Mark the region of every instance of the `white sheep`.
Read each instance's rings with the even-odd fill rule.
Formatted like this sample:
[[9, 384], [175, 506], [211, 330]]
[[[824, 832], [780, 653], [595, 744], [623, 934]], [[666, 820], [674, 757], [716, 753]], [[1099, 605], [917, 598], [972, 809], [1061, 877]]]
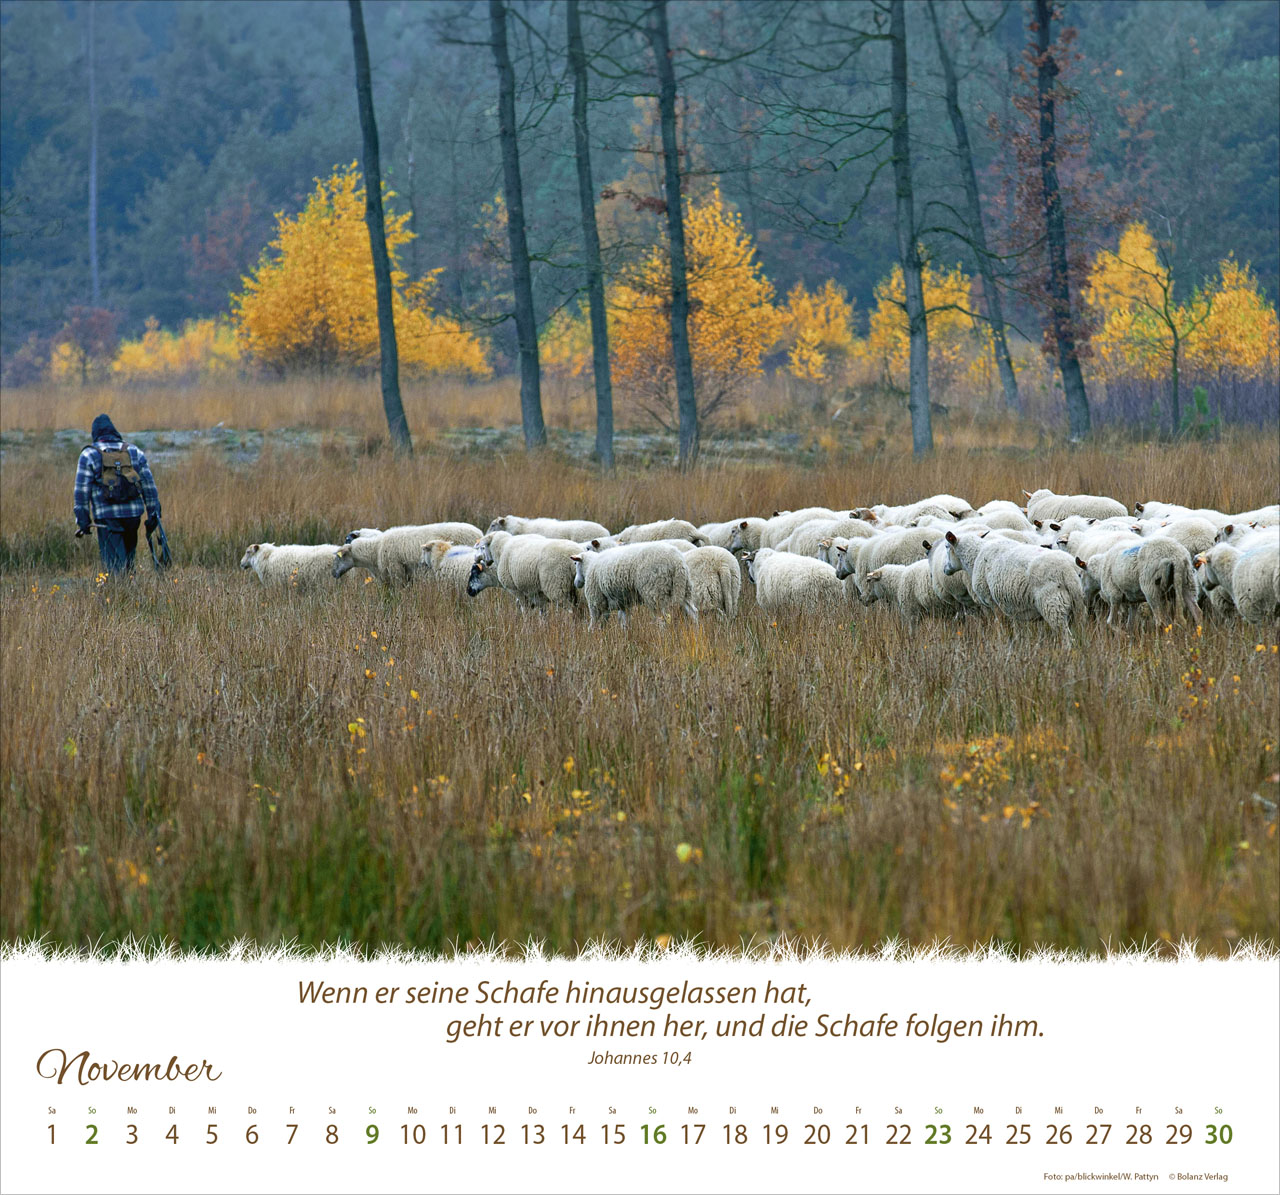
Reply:
[[535, 534], [550, 538], [566, 539], [581, 542], [609, 536], [610, 532], [602, 524], [585, 520], [562, 520], [550, 518], [528, 518], [512, 515], [503, 515], [491, 521], [487, 532], [505, 531], [513, 535]]
[[[847, 552], [850, 543], [856, 540], [861, 541], [878, 537], [885, 532], [878, 527], [863, 520], [839, 521], [847, 533], [824, 537], [818, 541], [818, 547], [812, 554], [818, 559], [830, 564], [834, 567], [838, 564], [837, 556], [842, 551]], [[796, 532], [791, 538], [794, 542]]]
[[[581, 545], [586, 551], [602, 552], [614, 549], [621, 546], [626, 546], [615, 537], [607, 537], [603, 539], [597, 538]], [[655, 540], [642, 540], [634, 542], [653, 542], [669, 544], [683, 553], [689, 552], [702, 545], [680, 538], [663, 538]]]
[[1184, 547], [1192, 557], [1209, 549], [1217, 540], [1219, 529], [1207, 519], [1192, 516], [1188, 516], [1169, 521], [1157, 520], [1144, 521], [1141, 525], [1143, 537], [1159, 536], [1174, 539]]
[[1000, 528], [989, 532], [990, 536], [995, 538], [1032, 546], [1051, 546], [1047, 541], [1053, 534], [1046, 536], [1034, 530], [1015, 530], [1004, 528]]
[[432, 539], [422, 544], [420, 564], [426, 576], [459, 593], [465, 592], [475, 558], [475, 548], [464, 545], [455, 545], [444, 539]]
[[925, 542], [923, 546], [927, 554], [926, 559], [929, 566], [932, 587], [937, 599], [954, 612], [975, 609], [976, 603], [970, 585], [969, 574], [963, 570], [947, 574], [946, 567], [949, 558], [947, 541], [941, 536], [935, 541]]
[[615, 537], [618, 544], [623, 544], [669, 540], [686, 540], [694, 546], [704, 546], [711, 541], [694, 525], [686, 520], [673, 518], [644, 524], [632, 525], [625, 528]]
[[[781, 511], [765, 522], [760, 534], [758, 546], [776, 549], [792, 532], [805, 523], [820, 518], [834, 520], [849, 512], [838, 512], [825, 507], [811, 507], [795, 511]], [[734, 551], [750, 547], [745, 538]]]
[[770, 548], [760, 548], [747, 556], [749, 576], [755, 587], [757, 602], [767, 612], [794, 610], [815, 610], [844, 603], [845, 590], [832, 567], [814, 558], [782, 553]]
[[883, 599], [895, 604], [899, 612], [912, 624], [924, 615], [943, 615], [955, 612], [955, 604], [937, 594], [934, 588], [930, 560], [924, 559], [909, 565], [884, 564], [868, 574], [866, 580], [867, 604]]
[[277, 544], [265, 542], [250, 545], [241, 558], [240, 565], [242, 569], [252, 569], [263, 585], [305, 589], [323, 583], [330, 574], [337, 545], [325, 544], [319, 545]]
[[1038, 536], [1031, 524], [1020, 515], [1015, 517], [997, 512], [988, 518], [981, 518], [977, 516], [958, 521], [948, 517], [926, 516], [916, 520], [913, 526], [917, 528], [930, 528], [936, 530], [940, 538], [948, 529], [958, 534], [999, 530], [1010, 530], [1022, 534], [1036, 534], [1039, 543]]
[[[1200, 603], [1206, 617], [1218, 623], [1230, 623], [1239, 617], [1233, 600], [1225, 588], [1219, 585], [1207, 590], [1202, 582], [1200, 596]], [[1201, 558], [1197, 557], [1196, 567], [1201, 568]]]
[[1091, 580], [1087, 585], [1091, 594], [1095, 583], [1099, 595], [1109, 608], [1107, 623], [1112, 626], [1117, 609], [1147, 602], [1160, 625], [1172, 623], [1180, 609], [1184, 609], [1192, 622], [1201, 623], [1201, 614], [1196, 600], [1197, 586], [1190, 554], [1175, 540], [1157, 536], [1134, 544], [1120, 543], [1086, 561], [1076, 560]]
[[346, 544], [335, 555], [333, 575], [339, 577], [355, 565], [362, 565], [386, 584], [407, 584], [415, 577], [421, 561], [422, 544], [428, 539], [442, 539], [458, 545], [473, 545], [480, 537], [479, 528], [465, 522], [440, 522], [431, 524], [396, 526], [379, 532], [374, 529], [361, 529], [348, 535]]
[[1166, 536], [1155, 536], [1143, 541], [1138, 553], [1140, 587], [1160, 626], [1171, 624], [1183, 609], [1192, 623], [1199, 624], [1202, 620], [1197, 600], [1198, 586], [1191, 554], [1181, 542]]
[[1134, 514], [1144, 520], [1160, 520], [1185, 517], [1191, 514], [1191, 508], [1178, 504], [1156, 501], [1136, 502], [1134, 508]]
[[441, 521], [436, 523], [396, 525], [385, 529], [371, 528], [360, 528], [349, 532], [345, 538], [344, 543], [352, 542], [356, 537], [375, 537], [394, 534], [398, 537], [403, 534], [422, 533], [429, 538], [445, 539], [454, 544], [473, 544], [480, 536], [481, 532], [475, 525], [461, 521]]
[[503, 545], [515, 538], [512, 533], [504, 531], [491, 531], [484, 534], [476, 543], [474, 547], [475, 559], [487, 565], [494, 565]]
[[721, 522], [705, 523], [697, 529], [705, 537], [710, 545], [722, 547], [730, 551], [737, 550], [732, 547], [735, 532], [742, 531], [741, 549], [752, 550], [760, 546], [759, 538], [766, 521], [762, 518], [750, 517]]
[[[1139, 581], [1137, 556], [1141, 546], [1140, 541], [1136, 543], [1119, 543], [1086, 561], [1077, 559], [1076, 563], [1084, 569], [1085, 577], [1082, 582], [1090, 599], [1096, 596], [1106, 603], [1108, 610], [1107, 625], [1113, 625], [1116, 612], [1123, 607], [1139, 604], [1145, 600]], [[1126, 623], [1132, 611], [1126, 610]]]
[[1256, 548], [1267, 548], [1273, 545], [1280, 544], [1280, 529], [1274, 527], [1252, 528], [1249, 533], [1234, 540], [1233, 545], [1243, 553], [1250, 552]]
[[579, 551], [570, 558], [575, 566], [574, 585], [584, 593], [590, 615], [590, 625], [604, 624], [611, 612], [618, 611], [625, 626], [629, 609], [643, 604], [660, 613], [679, 609], [696, 622], [698, 610], [692, 599], [692, 584], [685, 556], [667, 543], [640, 543], [618, 547], [602, 553]]
[[927, 516], [952, 521], [967, 517], [975, 513], [967, 501], [948, 494], [940, 494], [901, 506], [876, 505], [867, 509], [882, 523], [904, 527], [914, 525]]
[[1265, 525], [1261, 526], [1242, 522], [1228, 522], [1219, 529], [1214, 542], [1221, 543], [1228, 543], [1243, 549], [1248, 544], [1270, 542], [1265, 538], [1270, 533], [1274, 533], [1274, 529]]
[[926, 503], [943, 507], [958, 521], [972, 516], [977, 513], [970, 503], [964, 499], [948, 493], [938, 493], [924, 500]]
[[[841, 538], [833, 541], [829, 553], [834, 554], [834, 560], [828, 556], [826, 562], [832, 564], [836, 571], [837, 579], [852, 585], [852, 576], [856, 570], [858, 558], [862, 549], [870, 541], [864, 540], [849, 540]], [[856, 586], [853, 591], [856, 595]]]
[[1155, 502], [1135, 503], [1135, 513], [1143, 523], [1156, 522], [1165, 522], [1190, 518], [1205, 519], [1220, 528], [1234, 517], [1212, 508], [1191, 508], [1178, 504]]
[[943, 568], [944, 576], [951, 577], [964, 572], [968, 577], [967, 588], [975, 603], [980, 609], [995, 610], [999, 607], [986, 582], [988, 566], [999, 556], [1010, 554], [1019, 548], [1036, 545], [1024, 545], [1000, 533], [963, 533], [958, 535], [953, 531], [948, 531], [943, 541], [946, 545], [947, 560]]
[[1240, 617], [1252, 625], [1264, 625], [1280, 618], [1280, 538], [1264, 544], [1260, 543], [1243, 551], [1232, 544], [1218, 544], [1198, 558], [1204, 570], [1204, 588], [1211, 592], [1221, 588], [1229, 594]]
[[880, 534], [875, 527], [864, 520], [847, 517], [834, 519], [820, 518], [806, 521], [792, 531], [783, 544], [777, 545], [779, 549], [801, 555], [825, 558], [820, 552], [824, 542], [837, 538], [867, 538]]
[[838, 560], [838, 555], [842, 552], [847, 552], [850, 542], [850, 538], [837, 536], [820, 540], [817, 549], [813, 554], [815, 558], [836, 567]]
[[[937, 528], [913, 528], [907, 529], [889, 530], [874, 538], [859, 541], [861, 545], [851, 572], [855, 594], [862, 600], [866, 600], [866, 575], [885, 564], [910, 564], [923, 558], [926, 552], [924, 545], [938, 538]], [[850, 558], [850, 553], [845, 554], [846, 563]]]
[[699, 612], [704, 614], [713, 610], [719, 611], [726, 619], [733, 619], [737, 613], [742, 585], [742, 577], [739, 561], [726, 549], [711, 545], [698, 547], [683, 553], [692, 583], [691, 600]]
[[1086, 527], [1072, 532], [1056, 541], [1056, 545], [1066, 551], [1072, 556], [1087, 561], [1119, 544], [1130, 546], [1140, 545], [1142, 541], [1140, 536], [1130, 530], [1111, 527], [1098, 528]]
[[825, 518], [834, 519], [846, 516], [848, 510], [833, 510], [828, 507], [806, 507], [800, 510], [776, 510], [771, 518], [765, 520], [763, 529], [760, 533], [760, 547], [765, 548], [776, 548], [793, 531], [816, 518]]
[[1113, 516], [1126, 517], [1129, 511], [1123, 504], [1109, 497], [1084, 494], [1072, 495], [1059, 495], [1048, 489], [1040, 489], [1034, 492], [1022, 491], [1027, 500], [1026, 517], [1032, 521], [1060, 521], [1072, 515], [1102, 519]]
[[1031, 531], [1034, 525], [1015, 506], [1011, 511], [1000, 507], [983, 514], [978, 514], [973, 518], [978, 522], [993, 530]]
[[500, 531], [486, 534], [476, 546], [475, 559], [467, 585], [468, 594], [474, 597], [486, 587], [497, 584], [512, 594], [521, 609], [543, 610], [549, 605], [572, 607], [576, 602], [574, 557], [584, 549], [575, 541], [532, 534], [514, 534]]
[[978, 517], [984, 520], [993, 514], [999, 513], [1020, 516], [1025, 520], [1025, 512], [1018, 504], [1008, 500], [1000, 499], [995, 499], [984, 504], [975, 512]]
[[1280, 505], [1272, 505], [1245, 512], [1232, 516], [1230, 521], [1237, 523], [1244, 523], [1257, 528], [1268, 528], [1280, 525]]
[[340, 579], [354, 567], [364, 567], [371, 575], [378, 576], [378, 566], [377, 561], [379, 541], [383, 533], [377, 529], [361, 529], [348, 536], [347, 542], [336, 548], [332, 561], [332, 576], [336, 579]]
[[1077, 530], [1090, 529], [1100, 530], [1111, 529], [1123, 529], [1141, 533], [1141, 524], [1129, 515], [1100, 518], [1077, 515], [1072, 515], [1061, 519], [1047, 520], [1038, 519], [1033, 521], [1032, 526], [1046, 538], [1042, 542], [1050, 542], [1057, 537], [1068, 535]]
[[[974, 594], [981, 604], [979, 581], [984, 585], [992, 603], [1007, 617], [1016, 621], [1040, 619], [1061, 634], [1066, 645], [1071, 643], [1070, 624], [1083, 620], [1086, 610], [1083, 586], [1076, 563], [1064, 554], [1039, 546], [1021, 545], [1011, 542], [1001, 546], [998, 538], [994, 545], [982, 546], [980, 542], [972, 556], [975, 565], [982, 563], [978, 576], [970, 569]], [[975, 536], [955, 537], [949, 532], [947, 541], [952, 547], [953, 563], [958, 562], [961, 549], [968, 555]]]

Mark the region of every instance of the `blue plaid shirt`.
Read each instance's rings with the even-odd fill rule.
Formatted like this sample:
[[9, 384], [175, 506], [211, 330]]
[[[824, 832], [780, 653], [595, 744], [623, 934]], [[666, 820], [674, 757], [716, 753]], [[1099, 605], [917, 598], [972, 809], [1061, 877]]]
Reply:
[[124, 503], [108, 503], [103, 497], [101, 491], [102, 467], [102, 451], [117, 451], [126, 446], [121, 440], [102, 440], [84, 449], [79, 456], [74, 489], [74, 514], [78, 527], [88, 529], [92, 521], [141, 517], [144, 512], [158, 520], [161, 516], [161, 508], [156, 485], [145, 456], [139, 448], [129, 443], [127, 448], [134, 467], [139, 475], [141, 496]]

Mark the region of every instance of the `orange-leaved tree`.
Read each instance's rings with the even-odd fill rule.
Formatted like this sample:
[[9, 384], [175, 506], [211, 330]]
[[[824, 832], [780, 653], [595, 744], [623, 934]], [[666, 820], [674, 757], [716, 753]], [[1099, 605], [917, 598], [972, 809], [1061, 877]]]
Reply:
[[[379, 364], [379, 338], [374, 277], [365, 217], [364, 188], [356, 164], [337, 168], [328, 179], [319, 179], [303, 211], [295, 216], [277, 213], [277, 233], [239, 293], [232, 295], [232, 313], [242, 354], [283, 374], [292, 370], [373, 369]], [[440, 270], [411, 281], [397, 263], [397, 251], [415, 235], [408, 229], [409, 213], [386, 213], [386, 241], [392, 267], [393, 307], [401, 367], [411, 374], [444, 373], [483, 377], [490, 372], [483, 344], [457, 322], [434, 312], [430, 302]]]
[[788, 294], [783, 334], [788, 353], [787, 368], [791, 375], [799, 379], [817, 382], [844, 380], [855, 351], [855, 339], [852, 326], [853, 304], [843, 287], [829, 279], [818, 289], [811, 293], [798, 281]]
[[[922, 271], [923, 295], [928, 324], [929, 372], [940, 392], [957, 382], [963, 370], [976, 377], [971, 366], [978, 366], [979, 375], [987, 362], [994, 363], [992, 339], [988, 325], [973, 314], [976, 309], [971, 297], [971, 280], [958, 265], [951, 271], [935, 269], [926, 262]], [[905, 292], [902, 269], [898, 264], [874, 288], [875, 307], [870, 311], [867, 337], [855, 345], [855, 358], [875, 370], [884, 385], [905, 390], [909, 351], [909, 327], [905, 307]]]
[[[688, 201], [685, 228], [690, 310], [689, 331], [700, 427], [704, 427], [738, 396], [747, 380], [761, 374], [761, 360], [779, 338], [785, 317], [773, 303], [775, 291], [755, 257], [755, 247], [738, 214], [726, 205], [717, 189], [703, 201]], [[678, 427], [674, 362], [670, 339], [670, 260], [665, 246], [656, 246], [634, 267], [626, 271], [608, 293], [613, 380], [618, 391], [665, 429], [674, 430]]]

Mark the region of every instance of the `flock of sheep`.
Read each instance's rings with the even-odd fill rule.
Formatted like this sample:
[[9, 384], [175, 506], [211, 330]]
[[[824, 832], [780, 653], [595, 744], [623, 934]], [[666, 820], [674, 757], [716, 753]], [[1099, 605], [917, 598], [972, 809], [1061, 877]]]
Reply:
[[1132, 514], [1113, 497], [1059, 494], [1043, 489], [1025, 495], [1025, 506], [999, 499], [975, 509], [962, 499], [943, 493], [906, 506], [876, 506], [840, 512], [822, 506], [695, 526], [681, 518], [630, 526], [613, 535], [599, 522], [506, 516], [494, 519], [486, 532], [463, 521], [351, 531], [343, 545], [250, 545], [240, 562], [265, 584], [298, 587], [331, 583], [358, 566], [385, 584], [405, 584], [417, 575], [474, 597], [490, 586], [506, 590], [523, 610], [574, 605], [581, 591], [593, 626], [638, 606], [695, 617], [701, 612], [736, 617], [745, 571], [762, 610], [773, 613], [886, 602], [907, 619], [996, 611], [1015, 621], [1044, 621], [1070, 643], [1072, 627], [1092, 608], [1107, 607], [1107, 625], [1132, 621], [1137, 606], [1146, 603], [1162, 626], [1183, 615], [1198, 624], [1204, 613], [1260, 625], [1280, 619], [1280, 505], [1234, 514], [1157, 502], [1137, 503]]

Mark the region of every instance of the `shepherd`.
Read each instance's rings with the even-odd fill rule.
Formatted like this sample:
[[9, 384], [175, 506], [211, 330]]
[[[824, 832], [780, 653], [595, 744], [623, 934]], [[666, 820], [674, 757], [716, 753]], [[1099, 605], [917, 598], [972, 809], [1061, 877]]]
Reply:
[[145, 509], [148, 536], [160, 525], [161, 509], [157, 488], [145, 456], [139, 448], [124, 441], [105, 412], [94, 419], [91, 431], [92, 442], [82, 450], [78, 462], [74, 491], [74, 514], [77, 525], [76, 538], [84, 537], [96, 526], [101, 563], [105, 572], [118, 574], [133, 570], [140, 522]]

